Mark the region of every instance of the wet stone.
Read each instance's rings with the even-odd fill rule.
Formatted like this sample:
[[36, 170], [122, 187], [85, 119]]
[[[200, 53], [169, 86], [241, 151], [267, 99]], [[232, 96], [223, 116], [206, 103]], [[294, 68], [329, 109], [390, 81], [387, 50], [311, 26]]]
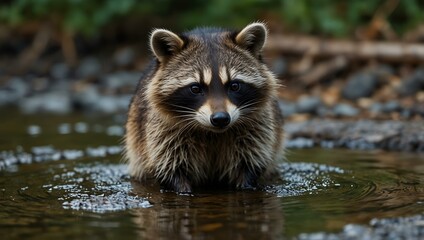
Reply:
[[5, 105], [14, 104], [28, 94], [29, 90], [29, 87], [27, 83], [26, 83], [24, 79], [17, 77], [15, 77], [8, 80], [5, 86], [0, 87], [0, 106]]
[[276, 76], [280, 76], [284, 75], [287, 71], [287, 62], [283, 57], [279, 57], [272, 61], [271, 65], [271, 69], [274, 74], [276, 74]]
[[424, 214], [414, 216], [392, 218], [376, 219], [372, 219], [367, 227], [367, 225], [350, 224], [346, 225], [340, 233], [310, 233], [308, 234], [304, 233], [299, 235], [298, 239], [308, 240], [317, 239], [333, 239], [337, 240], [342, 239], [409, 239], [424, 239]]
[[93, 57], [88, 57], [81, 61], [81, 63], [77, 69], [76, 72], [77, 76], [81, 78], [85, 78], [98, 76], [101, 72], [101, 65], [98, 59]]
[[333, 112], [335, 116], [349, 117], [353, 117], [359, 114], [359, 110], [356, 108], [348, 104], [340, 103], [341, 104], [337, 104], [333, 109]]
[[123, 136], [124, 134], [124, 128], [120, 125], [112, 125], [114, 126], [109, 126], [106, 130], [106, 134], [110, 136]]
[[39, 162], [54, 161], [63, 159], [68, 160], [76, 160], [82, 158], [86, 156], [93, 157], [104, 157], [110, 155], [118, 155], [122, 153], [122, 147], [118, 145], [114, 146], [108, 146], [90, 147], [85, 150], [71, 149], [60, 150], [56, 149], [52, 146], [48, 145], [49, 146], [40, 146], [32, 147], [30, 152], [26, 152], [19, 148], [15, 151], [0, 151], [0, 170], [2, 170], [15, 165], [22, 164], [30, 164]]
[[126, 47], [115, 52], [113, 59], [115, 64], [118, 66], [123, 67], [127, 66], [133, 63], [135, 59], [136, 54], [134, 49], [129, 47]]
[[30, 114], [42, 112], [54, 113], [63, 114], [70, 113], [72, 109], [71, 100], [69, 94], [64, 92], [50, 92], [48, 93], [40, 94], [30, 97], [22, 99], [19, 103], [19, 107], [23, 113]]
[[41, 127], [37, 125], [30, 125], [29, 127], [28, 125], [27, 132], [30, 135], [39, 135], [42, 131]]
[[117, 72], [109, 74], [103, 77], [102, 82], [108, 90], [109, 89], [114, 89], [114, 90], [126, 87], [129, 87], [132, 91], [137, 85], [141, 74], [138, 72], [132, 72], [120, 71], [122, 72]]
[[290, 122], [285, 125], [285, 129], [287, 136], [287, 147], [299, 148], [308, 147], [323, 142], [321, 146], [327, 146], [326, 143], [331, 144], [331, 147], [340, 147], [354, 149], [361, 149], [365, 150], [376, 149], [383, 149], [397, 151], [409, 151], [422, 152], [422, 145], [424, 145], [424, 126], [421, 121], [412, 122], [388, 121], [381, 122], [368, 120], [354, 121], [346, 121], [342, 122], [330, 120], [312, 120], [304, 122]]
[[70, 72], [70, 68], [69, 68], [68, 64], [61, 62], [63, 63], [57, 63], [52, 66], [50, 72], [50, 74], [53, 78], [58, 79], [65, 79], [69, 76]]
[[313, 114], [317, 112], [318, 109], [321, 104], [321, 101], [319, 97], [312, 96], [302, 96], [298, 101], [296, 105], [297, 111], [297, 112], [302, 113], [309, 113]]
[[345, 86], [342, 90], [342, 96], [347, 99], [352, 100], [356, 100], [360, 98], [366, 97], [370, 97], [378, 87], [378, 77], [377, 75], [370, 72], [361, 72], [356, 74], [355, 74], [348, 79], [348, 81]]
[[286, 101], [281, 100], [279, 101], [278, 102], [279, 106], [283, 114], [283, 116], [287, 117], [292, 115], [297, 112], [296, 108], [296, 105], [297, 104]]
[[80, 133], [87, 133], [89, 128], [87, 123], [81, 122], [79, 122], [75, 124], [74, 127], [75, 132]]
[[298, 137], [300, 138], [291, 139], [287, 141], [285, 146], [290, 149], [290, 148], [299, 149], [306, 148], [310, 148], [314, 146], [314, 142], [312, 139], [304, 138]]
[[63, 150], [62, 153], [63, 158], [67, 160], [74, 160], [80, 158], [82, 158], [84, 156], [84, 152], [81, 150]]
[[399, 102], [400, 101], [392, 100], [390, 101], [389, 101], [383, 105], [383, 111], [387, 113], [393, 112], [401, 110], [401, 106]]
[[414, 94], [418, 92], [419, 91], [424, 89], [424, 69], [418, 69], [417, 71], [410, 76], [403, 80], [399, 88], [398, 89], [398, 93], [402, 96], [409, 96]]
[[62, 123], [64, 124], [60, 124], [58, 127], [58, 133], [61, 134], [70, 134], [72, 131], [71, 125], [68, 123]]

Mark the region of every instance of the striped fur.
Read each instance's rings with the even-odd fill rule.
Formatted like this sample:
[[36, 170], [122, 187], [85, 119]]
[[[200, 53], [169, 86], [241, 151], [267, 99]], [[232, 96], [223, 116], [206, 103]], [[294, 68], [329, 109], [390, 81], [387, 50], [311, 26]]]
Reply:
[[[151, 37], [151, 46], [155, 59], [141, 80], [129, 109], [125, 140], [125, 154], [129, 164], [130, 174], [137, 179], [155, 178], [165, 186], [178, 192], [191, 192], [193, 187], [220, 184], [238, 188], [255, 187], [259, 178], [271, 176], [276, 170], [275, 159], [282, 157], [283, 141], [282, 117], [276, 100], [277, 82], [274, 76], [262, 62], [260, 52], [266, 40], [267, 30], [262, 23], [253, 23], [238, 32], [212, 28], [197, 29], [184, 34], [178, 35], [163, 29], [155, 30]], [[212, 113], [228, 113], [229, 122], [218, 126], [211, 119]]]

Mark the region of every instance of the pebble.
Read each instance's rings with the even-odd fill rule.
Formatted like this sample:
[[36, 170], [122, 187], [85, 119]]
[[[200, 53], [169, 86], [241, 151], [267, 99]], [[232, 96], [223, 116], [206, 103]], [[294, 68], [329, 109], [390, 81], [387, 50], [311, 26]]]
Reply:
[[318, 109], [321, 104], [321, 101], [319, 97], [313, 96], [302, 96], [297, 102], [296, 106], [297, 110], [297, 112], [302, 113], [312, 113], [310, 114], [316, 113]]
[[394, 100], [392, 100], [387, 102], [383, 105], [382, 110], [387, 113], [393, 112], [401, 110], [401, 106], [399, 102], [400, 101]]
[[134, 72], [120, 71], [121, 72], [117, 72], [106, 75], [102, 78], [102, 84], [104, 84], [107, 89], [112, 90], [116, 90], [120, 88], [127, 87], [132, 88], [130, 89], [135, 89], [141, 76], [142, 75], [138, 72]]
[[288, 148], [310, 148], [314, 146], [314, 141], [311, 139], [299, 137], [300, 138], [291, 139], [287, 140], [285, 146]]
[[283, 116], [287, 117], [292, 115], [296, 113], [296, 104], [294, 103], [282, 100], [279, 100], [278, 102], [280, 110], [281, 109]]
[[55, 79], [60, 79], [60, 80], [68, 78], [68, 77], [70, 73], [70, 69], [68, 65], [69, 64], [63, 63], [65, 62], [62, 62], [54, 64], [51, 68], [50, 73], [50, 75]]
[[284, 57], [279, 57], [272, 61], [271, 65], [271, 69], [273, 73], [277, 76], [281, 76], [285, 74], [287, 71], [288, 65], [287, 67], [287, 62]]
[[62, 123], [64, 124], [60, 124], [58, 127], [58, 132], [59, 134], [63, 134], [63, 135], [71, 133], [72, 131], [71, 125], [68, 123]]
[[373, 121], [369, 120], [351, 121], [321, 120], [316, 119], [303, 122], [290, 122], [285, 124], [285, 131], [287, 135], [287, 148], [307, 148], [315, 145], [315, 143], [319, 144], [323, 147], [331, 148], [336, 147], [367, 150], [374, 149], [384, 149], [394, 151], [424, 152], [424, 125], [421, 120], [412, 122], [408, 121], [403, 122], [399, 121]]
[[419, 91], [424, 89], [424, 69], [422, 68], [417, 70], [412, 74], [412, 75], [401, 81], [401, 84], [398, 89], [398, 93], [402, 96], [409, 96], [414, 94], [418, 92]]
[[333, 111], [334, 115], [336, 116], [349, 117], [353, 117], [359, 114], [359, 110], [356, 108], [348, 104], [342, 103], [341, 103], [334, 106]]
[[77, 122], [74, 126], [74, 128], [75, 132], [80, 133], [87, 133], [89, 128], [87, 123], [81, 122]]
[[348, 81], [344, 87], [342, 91], [342, 96], [347, 99], [352, 100], [356, 100], [360, 98], [366, 97], [370, 97], [374, 92], [377, 88], [379, 83], [378, 77], [377, 75], [370, 72], [361, 72], [355, 74], [348, 79]]
[[421, 214], [413, 216], [392, 218], [372, 219], [368, 225], [350, 224], [346, 225], [340, 233], [325, 233], [321, 232], [315, 233], [304, 233], [299, 235], [298, 239], [304, 240], [327, 239], [332, 239], [336, 240], [343, 239], [380, 239], [424, 239], [424, 214]]
[[120, 67], [124, 67], [129, 65], [132, 64], [135, 60], [136, 55], [134, 49], [130, 47], [126, 47], [126, 48], [119, 49], [119, 50], [115, 52], [113, 59], [115, 64]]
[[26, 114], [31, 114], [43, 112], [47, 112], [59, 114], [66, 114], [72, 112], [72, 105], [70, 97], [68, 93], [64, 92], [50, 92], [48, 93], [40, 94], [22, 99], [19, 102], [19, 107], [22, 112]]
[[36, 125], [30, 125], [29, 127], [28, 125], [27, 132], [30, 135], [39, 135], [42, 131], [40, 126]]
[[77, 77], [82, 78], [96, 77], [96, 76], [100, 75], [102, 68], [102, 67], [98, 59], [94, 57], [86, 57], [88, 58], [83, 59], [77, 69], [76, 72]]
[[0, 88], [0, 106], [13, 104], [20, 100], [21, 99], [29, 93], [29, 86], [25, 81], [24, 79], [18, 77], [14, 77], [10, 79], [9, 79], [5, 85], [1, 87]]

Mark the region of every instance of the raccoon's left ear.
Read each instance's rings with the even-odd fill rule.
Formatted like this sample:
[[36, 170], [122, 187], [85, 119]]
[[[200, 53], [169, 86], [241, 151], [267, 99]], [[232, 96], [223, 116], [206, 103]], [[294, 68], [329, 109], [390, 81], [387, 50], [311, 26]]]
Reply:
[[168, 58], [177, 53], [181, 51], [184, 45], [184, 42], [179, 36], [172, 32], [164, 29], [157, 29], [152, 32], [150, 39], [150, 45], [151, 49], [156, 57], [158, 58], [159, 62], [165, 62]]
[[245, 49], [249, 50], [255, 57], [259, 56], [262, 49], [265, 44], [267, 37], [268, 31], [266, 27], [263, 23], [253, 23], [248, 25], [236, 35], [235, 40], [236, 44], [240, 46]]

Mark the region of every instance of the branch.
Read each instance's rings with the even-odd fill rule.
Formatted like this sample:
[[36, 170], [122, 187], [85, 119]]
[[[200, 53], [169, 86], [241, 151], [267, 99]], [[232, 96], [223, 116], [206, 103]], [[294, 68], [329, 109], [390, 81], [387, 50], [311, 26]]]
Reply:
[[378, 59], [386, 61], [399, 62], [420, 62], [424, 61], [424, 45], [422, 44], [405, 43], [397, 42], [359, 42], [343, 40], [327, 40], [314, 37], [300, 36], [285, 36], [275, 35], [269, 37], [265, 50], [268, 52], [278, 52], [298, 54], [307, 54], [312, 52], [316, 55], [333, 57], [336, 56], [344, 56], [348, 58], [359, 59]]

